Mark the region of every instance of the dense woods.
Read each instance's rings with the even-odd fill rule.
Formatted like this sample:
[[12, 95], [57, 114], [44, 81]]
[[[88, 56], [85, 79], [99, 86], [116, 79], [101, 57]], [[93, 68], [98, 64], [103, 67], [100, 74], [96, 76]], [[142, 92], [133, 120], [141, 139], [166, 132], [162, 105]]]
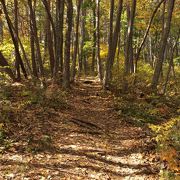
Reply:
[[[140, 127], [148, 127], [148, 131], [151, 131], [151, 144], [155, 143], [157, 148], [156, 152], [160, 155], [159, 162], [165, 162], [164, 168], [160, 176], [166, 179], [177, 176], [179, 172], [179, 147], [178, 143], [180, 137], [178, 131], [180, 125], [179, 110], [180, 50], [180, 0], [76, 0], [0, 0], [0, 114], [0, 143], [4, 147], [7, 141], [17, 135], [21, 131], [11, 132], [15, 125], [23, 123], [18, 121], [27, 110], [32, 111], [31, 114], [39, 108], [43, 107], [43, 112], [60, 109], [67, 110], [73, 105], [71, 99], [79, 97], [90, 96], [91, 92], [87, 87], [97, 88], [92, 84], [99, 85], [100, 90], [95, 89], [97, 97], [109, 97], [108, 92], [112, 93], [111, 99], [114, 103], [114, 110], [118, 115], [119, 119], [123, 118], [126, 123], [133, 123], [133, 126]], [[75, 88], [81, 87], [83, 82], [86, 90], [84, 96], [79, 95], [81, 89], [76, 92]], [[102, 103], [97, 99], [97, 106]], [[109, 104], [109, 100], [105, 103]], [[81, 107], [81, 103], [77, 106]], [[6, 180], [5, 176], [1, 176]]]

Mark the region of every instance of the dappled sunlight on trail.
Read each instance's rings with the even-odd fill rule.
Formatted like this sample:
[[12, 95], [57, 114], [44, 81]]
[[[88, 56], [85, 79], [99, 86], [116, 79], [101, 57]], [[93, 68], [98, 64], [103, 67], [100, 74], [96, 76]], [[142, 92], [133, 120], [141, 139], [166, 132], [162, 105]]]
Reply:
[[[0, 166], [0, 178], [3, 179], [65, 179], [100, 179], [104, 180], [109, 179], [133, 179], [137, 180], [158, 179], [157, 175], [158, 171], [156, 165], [149, 161], [147, 161], [148, 158], [145, 152], [145, 146], [144, 142], [147, 138], [145, 132], [139, 127], [133, 126], [124, 122], [114, 109], [113, 102], [113, 95], [109, 92], [102, 91], [100, 83], [96, 80], [91, 78], [87, 79], [81, 79], [77, 81], [70, 94], [67, 101], [69, 105], [69, 108], [62, 110], [56, 110], [56, 115], [53, 117], [49, 116], [49, 119], [44, 119], [41, 123], [39, 131], [46, 133], [51, 137], [51, 141], [48, 145], [42, 144], [43, 148], [35, 153], [28, 152], [23, 150], [23, 145], [21, 144], [11, 151], [1, 155]], [[34, 146], [38, 142], [34, 142]]]

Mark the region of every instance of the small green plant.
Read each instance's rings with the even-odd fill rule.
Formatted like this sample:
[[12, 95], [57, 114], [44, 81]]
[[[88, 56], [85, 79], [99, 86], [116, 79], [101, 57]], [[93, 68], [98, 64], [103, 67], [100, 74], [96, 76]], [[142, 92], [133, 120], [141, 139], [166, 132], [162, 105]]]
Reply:
[[50, 97], [52, 98], [45, 98], [44, 105], [48, 107], [56, 109], [57, 108], [66, 108], [67, 106], [66, 97], [66, 93], [60, 90], [56, 91], [55, 93], [52, 94], [54, 95]]
[[32, 91], [28, 90], [26, 90], [22, 91], [21, 96], [21, 97], [25, 98], [25, 99], [21, 105], [24, 107], [31, 105], [41, 105], [43, 107], [58, 108], [65, 108], [67, 107], [66, 98], [66, 93], [60, 89], [58, 88], [51, 88], [51, 87], [47, 89], [46, 90], [38, 88]]
[[178, 116], [178, 117], [170, 119], [169, 121], [160, 125], [149, 125], [150, 129], [155, 133], [155, 139], [158, 145], [157, 148], [157, 150], [160, 155], [160, 157], [163, 162], [167, 162], [167, 169], [162, 170], [161, 173], [161, 179], [166, 178], [170, 179], [174, 179], [177, 175], [176, 173], [179, 172], [180, 168], [179, 167], [179, 162], [180, 144], [180, 131], [179, 133], [180, 125], [180, 116]]
[[159, 115], [159, 110], [155, 107], [150, 104], [149, 104], [145, 102], [130, 102], [126, 100], [122, 99], [124, 100], [120, 100], [117, 104], [117, 107], [118, 111], [121, 111], [121, 115], [123, 115], [128, 118], [130, 118], [133, 124], [140, 125], [140, 126], [146, 123], [157, 123], [161, 121], [162, 121], [162, 117], [160, 113]]
[[11, 88], [5, 86], [1, 89], [0, 90], [0, 99], [4, 100], [8, 100], [13, 96], [13, 92]]
[[1, 145], [4, 141], [6, 137], [5, 131], [4, 128], [4, 123], [0, 123], [0, 143]]
[[41, 137], [30, 136], [28, 140], [28, 142], [27, 151], [31, 152], [36, 153], [40, 151], [43, 151], [49, 149], [51, 146], [52, 141], [51, 136], [44, 134], [46, 135], [39, 136]]
[[9, 122], [13, 114], [12, 106], [11, 101], [7, 100], [4, 100], [0, 101], [0, 122]]

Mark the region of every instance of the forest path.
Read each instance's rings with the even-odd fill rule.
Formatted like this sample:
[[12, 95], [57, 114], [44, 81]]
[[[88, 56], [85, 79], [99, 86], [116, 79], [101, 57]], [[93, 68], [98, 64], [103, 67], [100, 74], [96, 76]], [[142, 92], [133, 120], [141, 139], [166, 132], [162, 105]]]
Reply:
[[114, 108], [113, 95], [109, 92], [103, 92], [102, 87], [96, 79], [90, 77], [85, 79], [80, 79], [73, 88], [72, 92], [72, 96], [69, 100], [72, 107], [71, 110], [66, 112], [67, 119], [60, 129], [57, 128], [58, 143], [59, 145], [58, 151], [62, 158], [61, 163], [68, 167], [63, 173], [64, 177], [70, 176], [73, 179], [118, 179], [116, 180], [125, 179], [156, 179], [156, 177], [153, 164], [148, 163], [145, 154], [144, 142], [146, 138], [146, 134], [142, 129], [123, 122]]
[[[51, 145], [43, 144], [44, 150], [34, 154], [21, 152], [22, 145], [15, 153], [4, 154], [1, 158], [0, 172], [11, 171], [10, 175], [1, 177], [15, 177], [13, 179], [50, 179], [55, 180], [68, 179], [77, 180], [75, 179], [90, 180], [106, 180], [110, 179], [115, 180], [127, 179], [137, 180], [158, 179], [157, 176], [156, 166], [151, 162], [146, 160], [150, 157], [147, 157], [144, 143], [147, 139], [145, 131], [139, 127], [136, 127], [130, 124], [125, 123], [119, 116], [114, 107], [113, 97], [112, 93], [102, 91], [100, 83], [91, 77], [86, 79], [80, 79], [73, 87], [67, 101], [69, 105], [68, 109], [55, 111], [56, 116], [54, 117], [52, 111], [48, 120], [44, 119], [36, 125], [34, 124], [38, 130], [37, 134], [43, 134], [43, 138], [50, 138]], [[37, 141], [34, 141], [36, 146]], [[34, 132], [33, 128], [31, 131]]]

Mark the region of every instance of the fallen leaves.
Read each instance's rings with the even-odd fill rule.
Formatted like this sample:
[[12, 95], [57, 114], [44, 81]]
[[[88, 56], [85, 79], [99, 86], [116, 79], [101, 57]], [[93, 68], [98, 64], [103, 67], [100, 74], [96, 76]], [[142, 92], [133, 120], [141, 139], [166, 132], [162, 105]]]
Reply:
[[[37, 94], [31, 93], [26, 88], [23, 93], [19, 89], [11, 102], [13, 106], [12, 110], [14, 114], [14, 119], [9, 119], [10, 123], [6, 124], [6, 129], [8, 126], [8, 139], [12, 139], [9, 143], [9, 147], [2, 152], [0, 163], [0, 178], [5, 179], [9, 178], [18, 179], [92, 179], [118, 179], [128, 177], [134, 177], [153, 178], [157, 175], [151, 171], [152, 167], [156, 165], [151, 162], [153, 165], [147, 165], [145, 159], [149, 158], [142, 155], [145, 150], [143, 149], [145, 132], [139, 127], [132, 126], [121, 121], [117, 113], [113, 108], [113, 95], [102, 92], [99, 82], [94, 81], [89, 84], [79, 82], [78, 86], [74, 88], [68, 96], [62, 92], [53, 87], [49, 87], [48, 98], [39, 90]], [[56, 97], [62, 98], [66, 103], [71, 105], [70, 108], [60, 108], [63, 107], [56, 102]], [[43, 101], [57, 103], [57, 106], [42, 105]], [[70, 122], [71, 118], [75, 118], [75, 122]], [[33, 98], [36, 103], [32, 103]], [[29, 102], [25, 103], [26, 99]], [[39, 98], [43, 96], [43, 99]]]

